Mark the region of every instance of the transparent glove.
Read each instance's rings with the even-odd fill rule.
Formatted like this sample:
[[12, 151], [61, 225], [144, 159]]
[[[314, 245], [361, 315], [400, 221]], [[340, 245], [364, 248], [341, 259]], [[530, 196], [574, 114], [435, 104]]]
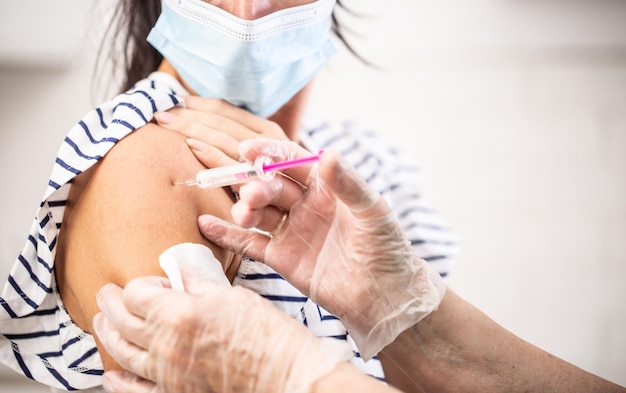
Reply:
[[231, 288], [208, 247], [188, 243], [166, 250], [167, 258], [161, 258], [171, 271], [172, 264], [178, 266], [182, 284], [187, 292], [170, 289], [170, 280], [160, 277], [146, 277], [133, 280], [124, 289], [112, 284], [103, 287], [98, 295], [98, 305], [102, 311], [94, 317], [94, 326], [101, 343], [126, 371], [107, 371], [102, 378], [106, 391], [135, 393], [154, 392], [268, 392], [307, 392], [313, 384], [351, 356], [351, 352], [345, 343], [336, 340], [316, 338], [302, 325], [281, 312], [260, 296], [242, 287]]
[[[418, 257], [405, 237], [385, 200], [368, 186], [357, 171], [332, 151], [327, 151], [313, 168], [296, 168], [286, 173], [289, 177], [306, 185], [300, 196], [294, 200], [293, 195], [282, 197], [280, 191], [286, 188], [272, 183], [285, 181], [285, 177], [277, 176], [270, 182], [251, 182], [241, 187], [240, 200], [232, 210], [235, 221], [246, 226], [253, 226], [265, 220], [265, 210], [278, 207], [289, 211], [288, 218], [280, 223], [280, 228], [269, 235], [242, 228], [211, 216], [200, 216], [199, 225], [204, 236], [221, 246], [269, 265], [291, 283], [341, 320], [359, 348], [362, 357], [367, 360], [391, 342], [402, 332], [422, 319], [438, 307], [445, 293], [445, 286], [440, 276], [428, 267], [427, 263]], [[258, 155], [266, 155], [281, 160], [312, 155], [295, 143], [256, 139], [240, 143], [240, 154], [251, 161]]]

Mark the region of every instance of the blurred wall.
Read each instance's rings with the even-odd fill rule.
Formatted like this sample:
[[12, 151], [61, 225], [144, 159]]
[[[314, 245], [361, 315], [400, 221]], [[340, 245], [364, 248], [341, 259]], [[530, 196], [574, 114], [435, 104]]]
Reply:
[[[359, 18], [340, 15], [359, 35], [347, 36], [357, 50], [379, 68], [368, 68], [343, 51], [318, 78], [310, 109], [334, 119], [359, 119], [397, 143], [422, 169], [427, 194], [459, 233], [462, 242], [461, 257], [450, 282], [451, 287], [517, 335], [585, 369], [626, 386], [626, 3], [618, 0], [572, 1], [549, 0], [456, 2], [444, 0], [405, 0], [393, 2], [354, 0], [348, 3], [362, 14]], [[52, 2], [34, 1], [41, 13], [27, 13], [19, 0], [5, 0], [10, 11], [0, 14], [0, 86], [2, 91], [0, 134], [0, 177], [3, 185], [0, 231], [0, 274], [3, 278], [22, 246], [51, 169], [56, 150], [67, 130], [96, 103], [90, 90], [99, 19], [93, 17], [92, 3], [70, 0]], [[0, 392], [6, 385], [7, 373], [0, 373]]]

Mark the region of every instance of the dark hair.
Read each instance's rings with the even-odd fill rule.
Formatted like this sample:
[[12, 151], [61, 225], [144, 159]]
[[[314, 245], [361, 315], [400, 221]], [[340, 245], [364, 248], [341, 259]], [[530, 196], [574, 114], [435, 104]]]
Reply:
[[[121, 0], [115, 9], [110, 23], [107, 28], [99, 50], [95, 72], [96, 74], [102, 61], [110, 61], [112, 73], [123, 72], [122, 79], [121, 92], [129, 89], [138, 81], [144, 78], [157, 69], [163, 59], [162, 55], [145, 40], [161, 12], [161, 0]], [[360, 56], [348, 42], [345, 36], [345, 30], [337, 17], [337, 13], [333, 10], [332, 21], [332, 31], [347, 49], [354, 55], [366, 64], [370, 64]], [[337, 0], [336, 6], [352, 13], [341, 1]], [[104, 53], [105, 43], [107, 48]]]

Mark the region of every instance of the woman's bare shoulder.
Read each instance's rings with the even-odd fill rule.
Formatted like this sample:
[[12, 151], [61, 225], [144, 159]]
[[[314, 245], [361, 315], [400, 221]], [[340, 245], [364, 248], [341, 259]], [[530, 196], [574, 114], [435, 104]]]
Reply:
[[206, 244], [223, 263], [228, 265], [233, 258], [232, 254], [216, 248], [200, 235], [197, 225], [197, 215], [207, 212], [225, 218], [230, 218], [231, 197], [222, 189], [204, 190], [174, 183], [194, 176], [203, 166], [193, 155], [186, 144], [184, 136], [150, 123], [124, 138], [94, 167], [76, 178], [71, 190], [61, 230], [55, 270], [64, 303], [74, 321], [85, 330], [91, 333], [91, 320], [98, 311], [95, 299], [98, 290], [109, 281], [124, 286], [133, 277], [149, 275], [164, 275], [158, 265], [158, 256], [167, 248], [177, 243], [190, 242]]
[[[189, 150], [182, 135], [165, 129], [153, 124], [148, 124], [121, 140], [86, 177], [82, 189], [77, 188], [75, 215], [80, 214], [78, 222], [74, 219], [74, 224], [91, 227], [96, 241], [105, 255], [112, 255], [140, 253], [145, 256], [158, 256], [165, 248], [182, 241], [194, 241], [207, 243], [198, 232], [196, 219], [199, 214], [207, 211], [222, 217], [228, 217], [232, 201], [224, 190], [203, 190], [173, 183], [195, 176], [196, 171], [205, 169]], [[105, 235], [108, 241], [98, 241]]]

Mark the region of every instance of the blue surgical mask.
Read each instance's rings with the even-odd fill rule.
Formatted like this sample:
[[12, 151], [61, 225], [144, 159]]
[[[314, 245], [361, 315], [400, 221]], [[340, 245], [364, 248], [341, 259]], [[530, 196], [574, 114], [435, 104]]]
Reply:
[[330, 37], [330, 24], [332, 9], [336, 0], [319, 0], [309, 4], [281, 10], [255, 20], [244, 20], [201, 0], [163, 0], [161, 14], [146, 40], [169, 61], [181, 76], [200, 96], [223, 99], [262, 117], [267, 117], [273, 114], [307, 84], [336, 51]]

